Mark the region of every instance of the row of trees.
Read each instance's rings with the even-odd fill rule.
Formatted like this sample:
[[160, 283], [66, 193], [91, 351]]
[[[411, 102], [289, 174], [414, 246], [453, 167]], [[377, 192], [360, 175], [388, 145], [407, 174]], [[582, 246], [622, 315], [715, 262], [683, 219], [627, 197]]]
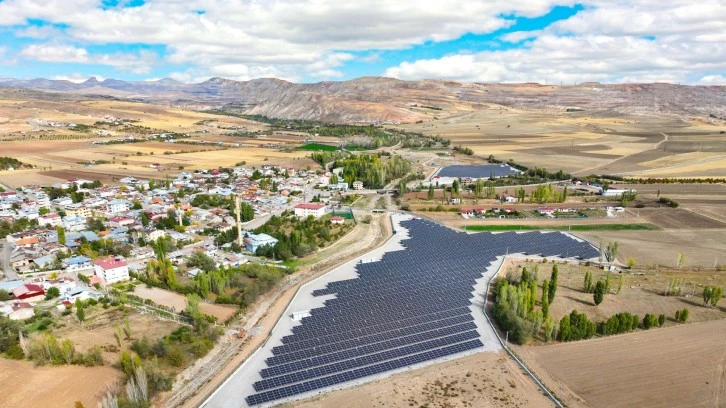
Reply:
[[519, 280], [498, 280], [495, 290], [495, 304], [493, 308], [493, 315], [501, 328], [509, 333], [509, 338], [514, 342], [520, 344], [526, 343], [544, 327], [545, 338], [549, 341], [554, 334], [556, 323], [549, 315], [549, 307], [555, 298], [558, 276], [558, 272], [555, 264], [549, 280], [544, 281], [541, 288], [540, 303], [541, 308], [535, 311], [535, 306], [537, 298], [537, 271], [530, 273], [527, 268], [523, 268], [522, 273]]
[[394, 155], [384, 161], [381, 154], [370, 154], [350, 155], [342, 154], [338, 152], [318, 152], [312, 154], [311, 158], [323, 166], [332, 162], [334, 168], [340, 167], [344, 169], [341, 175], [344, 181], [351, 184], [355, 181], [362, 181], [367, 188], [382, 188], [391, 181], [403, 177], [411, 171], [411, 163], [399, 156]]
[[[552, 184], [545, 184], [543, 185], [538, 185], [535, 190], [531, 193], [530, 198], [531, 202], [541, 204], [553, 202], [561, 203], [566, 201], [568, 194], [568, 190], [566, 186], [562, 191], [555, 190]], [[523, 190], [518, 193], [522, 194]], [[523, 202], [523, 197], [521, 197], [521, 198]]]
[[705, 286], [703, 292], [702, 296], [703, 296], [704, 305], [708, 305], [710, 303], [711, 307], [716, 307], [723, 295], [723, 287], [717, 287]]
[[264, 246], [257, 249], [257, 255], [280, 260], [289, 260], [295, 257], [301, 257], [309, 254], [343, 236], [352, 226], [348, 223], [337, 225], [332, 224], [328, 217], [317, 218], [309, 217], [301, 219], [287, 212], [279, 216], [273, 216], [262, 226], [256, 229], [255, 233], [265, 233], [279, 240], [274, 246]]

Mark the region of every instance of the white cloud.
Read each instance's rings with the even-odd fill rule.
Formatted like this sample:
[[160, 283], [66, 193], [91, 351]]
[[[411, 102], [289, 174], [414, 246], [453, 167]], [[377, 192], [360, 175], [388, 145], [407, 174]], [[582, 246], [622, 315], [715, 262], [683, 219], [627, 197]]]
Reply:
[[58, 38], [63, 36], [63, 31], [52, 26], [30, 26], [15, 31], [16, 37], [21, 37], [39, 39], [43, 39]]
[[150, 72], [152, 66], [156, 63], [158, 58], [156, 54], [150, 51], [143, 50], [136, 54], [121, 53], [111, 54], [90, 54], [86, 49], [64, 44], [50, 43], [44, 43], [42, 44], [31, 44], [20, 51], [19, 56], [43, 62], [66, 63], [95, 64], [111, 66], [121, 70], [138, 74], [145, 74]]
[[[535, 16], [545, 14], [560, 0], [511, 0], [507, 2], [486, 2], [462, 0], [442, 1], [400, 1], [376, 0], [364, 2], [343, 2], [336, 0], [291, 0], [240, 2], [224, 0], [152, 1], [139, 7], [102, 9], [91, 0], [64, 2], [57, 0], [7, 0], [0, 2], [0, 25], [17, 25], [30, 18], [66, 25], [64, 42], [75, 44], [141, 43], [165, 45], [168, 52], [166, 58], [168, 63], [191, 66], [202, 76], [214, 76], [216, 72], [232, 70], [231, 74], [244, 77], [260, 72], [298, 77], [304, 74], [321, 78], [342, 76], [341, 68], [349, 59], [340, 59], [350, 51], [400, 49], [431, 41], [441, 41], [455, 39], [466, 33], [486, 33], [512, 24], [512, 20], [500, 17], [504, 15]], [[42, 36], [42, 31], [25, 29], [23, 35]]]
[[381, 51], [409, 48], [429, 42], [453, 40], [467, 33], [488, 33], [511, 25], [514, 21], [501, 16], [542, 16], [558, 5], [584, 4], [583, 10], [542, 30], [506, 34], [499, 40], [521, 48], [473, 53], [460, 52], [443, 57], [408, 61], [388, 69], [384, 74], [401, 78], [443, 78], [484, 81], [627, 81], [662, 80], [686, 82], [710, 73], [726, 72], [726, 3], [722, 0], [703, 0], [696, 3], [689, 0], [511, 0], [505, 1], [441, 0], [373, 0], [364, 2], [331, 0], [260, 0], [241, 2], [226, 0], [152, 0], [139, 7], [101, 9], [99, 0], [0, 0], [0, 26], [21, 26], [29, 19], [38, 19], [66, 26], [61, 33], [45, 27], [27, 27], [16, 29], [16, 35], [51, 40], [52, 44], [30, 44], [21, 53], [24, 57], [46, 62], [71, 62], [106, 65], [137, 74], [149, 73], [158, 60], [154, 53], [95, 55], [84, 48], [94, 44], [152, 44], [165, 46], [164, 62], [185, 67], [172, 78], [189, 81], [218, 76], [244, 80], [267, 75], [296, 80], [306, 77], [326, 79], [342, 77], [345, 65], [361, 54], [360, 61], [374, 60]]
[[720, 75], [709, 75], [702, 77], [698, 82], [699, 84], [704, 85], [726, 85], [726, 76]]
[[[688, 82], [703, 72], [726, 72], [726, 5], [718, 1], [707, 0], [696, 5], [680, 0], [654, 2], [646, 1], [613, 1], [595, 0], [586, 3], [589, 7], [568, 19], [560, 21], [540, 31], [511, 33], [503, 36], [502, 40], [515, 43], [526, 40], [524, 47], [501, 51], [486, 51], [470, 55], [458, 54], [435, 59], [426, 59], [404, 62], [387, 70], [384, 75], [405, 79], [442, 78], [466, 81], [499, 82], [526, 82], [571, 83], [589, 81], [612, 82]], [[718, 76], [711, 76], [699, 82], [723, 80]]]
[[22, 57], [36, 59], [34, 60], [45, 62], [82, 63], [86, 63], [90, 62], [87, 50], [70, 45], [52, 44], [33, 44], [24, 48], [19, 54]]

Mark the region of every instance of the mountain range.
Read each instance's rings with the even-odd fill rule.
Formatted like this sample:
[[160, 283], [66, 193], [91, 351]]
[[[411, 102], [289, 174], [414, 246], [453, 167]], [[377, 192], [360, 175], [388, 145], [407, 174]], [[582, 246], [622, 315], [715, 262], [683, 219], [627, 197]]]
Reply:
[[495, 105], [511, 107], [569, 109], [639, 115], [662, 115], [686, 118], [697, 117], [726, 118], [726, 86], [692, 86], [661, 83], [645, 84], [612, 84], [586, 83], [570, 86], [543, 85], [534, 83], [516, 84], [490, 84], [435, 80], [408, 81], [379, 77], [363, 77], [351, 80], [299, 84], [272, 78], [237, 81], [219, 78], [193, 84], [183, 83], [168, 78], [154, 81], [127, 81], [112, 79], [100, 81], [95, 78], [79, 83], [63, 80], [37, 79], [0, 79], [0, 87], [18, 88], [86, 96], [98, 96], [203, 109], [222, 108], [246, 114], [260, 114], [272, 117], [340, 122], [380, 122], [399, 123], [430, 119], [437, 115], [447, 115], [487, 108]]

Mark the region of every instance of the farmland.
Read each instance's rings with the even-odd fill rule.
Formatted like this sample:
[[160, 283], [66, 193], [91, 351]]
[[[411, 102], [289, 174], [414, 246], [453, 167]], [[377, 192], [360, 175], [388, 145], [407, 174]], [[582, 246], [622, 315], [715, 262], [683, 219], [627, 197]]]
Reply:
[[453, 145], [461, 145], [471, 148], [480, 158], [492, 155], [506, 160], [511, 159], [529, 166], [542, 166], [554, 171], [561, 169], [579, 175], [598, 174], [615, 174], [660, 177], [726, 176], [725, 146], [720, 133], [724, 127], [705, 122], [662, 117], [618, 114], [611, 112], [566, 112], [549, 108], [531, 108], [490, 105], [489, 107], [472, 112], [405, 126], [407, 130], [439, 135], [450, 138]]
[[[607, 273], [594, 266], [560, 263], [557, 292], [548, 313], [557, 321], [574, 309], [599, 323], [618, 313], [629, 312], [641, 318], [647, 314], [666, 316], [663, 326], [644, 330], [640, 328], [628, 334], [606, 336], [578, 342], [546, 343], [539, 335], [528, 345], [513, 346], [514, 350], [525, 362], [567, 406], [584, 407], [637, 406], [641, 407], [674, 406], [718, 406], [724, 397], [723, 334], [726, 327], [726, 309], [722, 306], [704, 305], [700, 295], [705, 285], [721, 287], [726, 285], [726, 277], [721, 272], [690, 269], [636, 267], [632, 270], [610, 274], [612, 286], [599, 305], [595, 305], [593, 295], [583, 289], [585, 273], [592, 273], [592, 282], [605, 280]], [[552, 266], [538, 262], [510, 259], [503, 268], [501, 277], [517, 280], [526, 266], [530, 272], [539, 270], [538, 284], [549, 277]], [[674, 320], [675, 311], [686, 307], [690, 312], [687, 325]], [[676, 280], [679, 295], [666, 295]]]
[[[89, 367], [75, 366], [53, 367], [46, 366], [36, 367], [31, 362], [0, 359], [0, 381], [3, 385], [3, 407], [30, 408], [45, 406], [72, 407], [75, 402], [80, 401], [85, 407], [94, 407], [98, 405], [103, 397], [105, 389], [122, 379], [122, 373], [113, 367]], [[61, 377], [65, 381], [57, 381]]]
[[[0, 183], [14, 187], [27, 184], [51, 184], [73, 177], [108, 181], [127, 176], [146, 178], [161, 178], [178, 173], [180, 169], [212, 168], [231, 166], [243, 161], [250, 165], [298, 163], [302, 167], [312, 164], [305, 151], [281, 150], [287, 147], [293, 147], [303, 140], [303, 135], [261, 134], [255, 138], [242, 138], [227, 135], [238, 131], [257, 132], [267, 129], [267, 125], [232, 116], [223, 116], [132, 102], [87, 100], [73, 103], [59, 101], [30, 99], [26, 100], [5, 100], [0, 103], [0, 117], [5, 118], [0, 125], [4, 156], [15, 158], [36, 168], [11, 171], [0, 171]], [[169, 143], [162, 140], [125, 142], [113, 144], [104, 144], [109, 141], [133, 137], [142, 138], [167, 132], [190, 135], [179, 143]], [[85, 162], [100, 162], [88, 166]], [[155, 163], [159, 168], [150, 168]], [[83, 131], [76, 130], [82, 126]]]
[[533, 348], [518, 347], [517, 352], [534, 368], [536, 373], [571, 407], [694, 407], [720, 407], [726, 399], [726, 374], [724, 370], [723, 343], [723, 334], [726, 330], [726, 320], [721, 320], [690, 324], [646, 332], [632, 333], [588, 341]]

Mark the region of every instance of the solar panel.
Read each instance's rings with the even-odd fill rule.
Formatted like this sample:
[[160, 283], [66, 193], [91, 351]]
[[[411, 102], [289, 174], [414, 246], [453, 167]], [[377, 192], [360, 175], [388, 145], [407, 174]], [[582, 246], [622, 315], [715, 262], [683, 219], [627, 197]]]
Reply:
[[475, 284], [496, 257], [508, 253], [539, 254], [546, 257], [564, 255], [571, 257], [590, 258], [599, 254], [589, 243], [578, 241], [563, 233], [517, 232], [467, 234], [455, 231], [424, 220], [415, 219], [400, 222], [410, 237], [401, 241], [405, 250], [388, 252], [377, 262], [356, 264], [357, 278], [330, 282], [324, 288], [313, 291], [312, 296], [334, 296], [300, 320], [301, 324], [292, 328], [292, 334], [282, 337], [282, 344], [272, 348], [272, 356], [265, 360], [266, 366], [259, 372], [261, 379], [252, 384], [256, 393], [246, 397], [245, 401], [251, 406], [285, 398], [482, 347], [471, 310]]

